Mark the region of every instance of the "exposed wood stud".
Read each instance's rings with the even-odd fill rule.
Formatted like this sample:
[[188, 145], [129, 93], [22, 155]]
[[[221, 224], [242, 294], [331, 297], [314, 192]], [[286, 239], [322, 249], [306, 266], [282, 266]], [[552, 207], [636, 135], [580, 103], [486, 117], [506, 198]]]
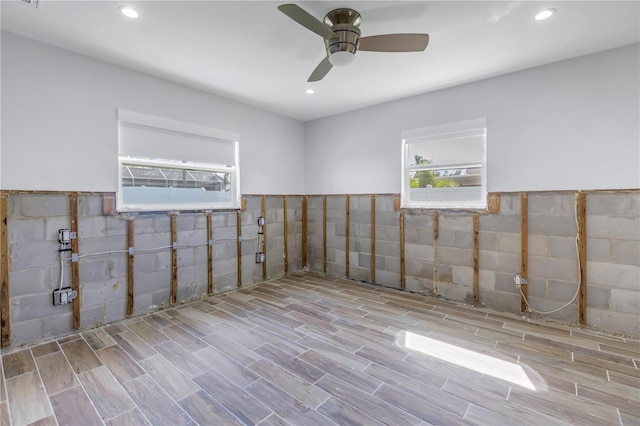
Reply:
[[239, 289], [242, 285], [242, 245], [240, 237], [242, 236], [242, 215], [241, 211], [237, 211], [236, 217], [237, 225], [237, 286]]
[[8, 239], [7, 212], [8, 193], [5, 190], [0, 193], [0, 226], [1, 228], [0, 237], [0, 328], [1, 340], [0, 347], [9, 347], [11, 343], [10, 305], [9, 300], [10, 293], [9, 290], [9, 270]]
[[405, 263], [405, 211], [403, 208], [400, 212], [400, 223], [399, 221], [400, 229], [400, 286], [402, 290], [406, 289]]
[[206, 221], [207, 243], [207, 280], [208, 284], [207, 288], [207, 292], [209, 295], [213, 294], [213, 248], [212, 244], [213, 238], [213, 226], [212, 221], [213, 215], [210, 211], [205, 214]]
[[[76, 291], [77, 295], [72, 303], [73, 317], [73, 328], [77, 330], [81, 328], [81, 311], [82, 297], [80, 285], [78, 261], [71, 261], [71, 282], [72, 290]], [[70, 205], [70, 230], [78, 236], [78, 193], [74, 192], [69, 195]], [[78, 237], [77, 237], [71, 240], [71, 249], [72, 253], [79, 255], [78, 251], [79, 245]]]
[[327, 197], [325, 194], [323, 197], [323, 272], [327, 273]]
[[371, 198], [371, 258], [370, 262], [371, 266], [371, 282], [375, 283], [376, 281], [375, 246], [376, 237], [375, 235], [376, 219], [375, 221], [376, 199], [376, 195], [372, 193]]
[[[527, 193], [523, 192], [521, 194], [521, 269], [520, 274], [523, 279], [528, 279], [528, 197]], [[527, 284], [523, 284], [520, 286], [521, 296], [521, 311], [523, 312], [527, 311], [526, 297], [527, 295]]]
[[433, 215], [433, 232], [434, 240], [438, 241], [439, 227], [439, 214], [438, 212], [434, 212]]
[[350, 276], [350, 195], [346, 195], [345, 198], [345, 254], [345, 274], [347, 278]]
[[244, 212], [245, 210], [246, 212], [246, 199], [247, 198], [243, 197], [241, 199], [241, 206], [240, 210]]
[[171, 251], [172, 255], [172, 265], [171, 286], [170, 305], [173, 306], [177, 303], [177, 296], [178, 274], [178, 260], [176, 244], [177, 244], [177, 214], [171, 214], [170, 217], [171, 237], [172, 249]]
[[394, 209], [396, 210], [400, 210], [401, 208], [401, 199], [400, 195], [396, 195], [394, 199]]
[[302, 251], [301, 256], [302, 254], [302, 264], [303, 270], [308, 269], [307, 258], [307, 253], [308, 249], [307, 247], [308, 219], [307, 211], [308, 201], [308, 197], [303, 195], [302, 200], [302, 242], [301, 240], [302, 248], [301, 246]]
[[499, 213], [500, 207], [500, 193], [489, 193], [488, 196], [488, 212], [494, 214], [495, 214]]
[[266, 241], [267, 237], [267, 222], [266, 217], [267, 213], [266, 202], [266, 196], [262, 194], [261, 199], [261, 215], [264, 221], [264, 225], [262, 228], [262, 234], [261, 251], [264, 255], [264, 260], [262, 263], [262, 279], [267, 281], [267, 245]]
[[[134, 312], [134, 252], [130, 251], [128, 255], [127, 272], [127, 317], [131, 317]], [[135, 223], [133, 218], [128, 220], [127, 221], [127, 240], [128, 248], [130, 249], [135, 247]]]
[[288, 260], [288, 234], [287, 201], [287, 197], [286, 194], [283, 198], [283, 227], [284, 249], [283, 255], [284, 263], [284, 275], [288, 274], [289, 269]]
[[586, 227], [586, 193], [581, 191], [576, 194], [577, 209], [578, 245], [578, 257], [580, 269], [578, 303], [578, 322], [582, 325], [586, 325], [587, 289], [587, 262]]
[[473, 261], [474, 268], [473, 275], [473, 296], [474, 304], [477, 304], [479, 300], [479, 215], [477, 214], [473, 216], [473, 230], [474, 238]]
[[112, 216], [116, 214], [115, 197], [115, 193], [102, 193], [103, 206], [102, 211], [103, 216]]

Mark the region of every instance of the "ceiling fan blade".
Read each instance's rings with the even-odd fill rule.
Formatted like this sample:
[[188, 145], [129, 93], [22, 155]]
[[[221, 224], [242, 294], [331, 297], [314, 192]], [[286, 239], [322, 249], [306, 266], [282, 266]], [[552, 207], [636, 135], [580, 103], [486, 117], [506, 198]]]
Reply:
[[388, 34], [384, 35], [378, 35], [359, 38], [359, 51], [394, 52], [411, 52], [424, 51], [428, 45], [429, 39], [429, 34]]
[[308, 79], [308, 82], [313, 82], [318, 81], [323, 79], [333, 66], [330, 62], [328, 56], [322, 60], [314, 70]]
[[326, 39], [337, 38], [339, 37], [328, 27], [319, 20], [295, 4], [285, 4], [278, 6], [278, 10], [279, 10], [286, 15], [301, 25], [321, 36]]

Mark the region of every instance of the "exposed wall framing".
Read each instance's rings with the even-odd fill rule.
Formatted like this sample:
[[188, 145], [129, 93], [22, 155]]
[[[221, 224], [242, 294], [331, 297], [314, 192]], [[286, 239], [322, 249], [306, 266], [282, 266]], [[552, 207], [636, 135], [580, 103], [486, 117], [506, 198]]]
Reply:
[[345, 276], [348, 277], [350, 276], [350, 195], [346, 195], [345, 198]]
[[578, 251], [579, 271], [578, 310], [578, 322], [582, 325], [586, 325], [587, 293], [586, 295], [587, 285], [587, 257], [586, 253], [587, 249], [586, 240], [586, 192], [578, 192], [576, 195], [577, 221], [578, 233]]
[[323, 230], [323, 272], [327, 273], [327, 197], [326, 195], [322, 197], [323, 203], [323, 222], [322, 226]]
[[[236, 221], [237, 231], [236, 235], [237, 239], [237, 288], [240, 288], [242, 285], [242, 245], [241, 241], [242, 229], [242, 214], [240, 210], [236, 212]], [[246, 210], [246, 200], [243, 198], [245, 202], [244, 206]]]
[[135, 224], [134, 219], [129, 219], [127, 222], [127, 242], [129, 250], [127, 262], [127, 307], [126, 316], [129, 317], [133, 315], [134, 309], [134, 274], [135, 258], [133, 249], [135, 246]]
[[[406, 289], [405, 263], [405, 208], [400, 211], [399, 223], [400, 229], [400, 286], [402, 290]], [[400, 200], [397, 197], [396, 200]]]
[[171, 213], [170, 217], [171, 239], [171, 246], [172, 244], [171, 253], [171, 288], [170, 303], [173, 307], [177, 302], [178, 271], [177, 241], [177, 215]]
[[0, 193], [0, 330], [1, 338], [0, 347], [8, 347], [11, 343], [10, 303], [9, 302], [9, 267], [8, 244], [7, 204], [8, 198], [8, 194], [5, 190]]
[[371, 207], [371, 258], [370, 262], [371, 266], [371, 282], [376, 283], [376, 264], [375, 260], [376, 250], [376, 235], [375, 231], [376, 223], [376, 195], [372, 194], [370, 199]]
[[[81, 317], [82, 295], [80, 284], [79, 271], [79, 262], [72, 259], [71, 264], [71, 285], [73, 290], [77, 292], [77, 297], [72, 301], [73, 320], [73, 328], [77, 330], [81, 328]], [[74, 192], [69, 195], [70, 207], [70, 228], [72, 233], [78, 234], [78, 192]], [[78, 238], [71, 239], [71, 244], [72, 258], [74, 253], [77, 257], [78, 255], [79, 242]]]
[[475, 214], [473, 217], [473, 277], [473, 300], [474, 304], [477, 304], [479, 300], [479, 215]]
[[302, 264], [303, 269], [308, 269], [308, 250], [307, 246], [308, 240], [308, 217], [307, 213], [308, 205], [308, 197], [303, 195], [302, 202], [302, 234], [301, 238], [302, 240], [301, 244], [302, 244], [301, 250]]
[[284, 274], [287, 274], [289, 270], [288, 259], [288, 231], [287, 208], [287, 197], [286, 194], [283, 198], [283, 243], [284, 245], [283, 250], [284, 270]]
[[[523, 280], [528, 279], [528, 194], [524, 192], [520, 194], [521, 206], [521, 226], [520, 230], [521, 240], [521, 252], [520, 257], [521, 263], [520, 274]], [[526, 298], [527, 294], [527, 284], [520, 284], [521, 299], [520, 309], [523, 313], [528, 310]]]
[[213, 235], [212, 212], [206, 212], [205, 214], [206, 220], [207, 244], [207, 292], [209, 295], [213, 294], [213, 247], [212, 243], [213, 239]]
[[261, 252], [264, 253], [264, 260], [262, 263], [262, 279], [265, 280], [267, 279], [267, 260], [268, 260], [266, 255], [267, 251], [267, 217], [266, 200], [266, 196], [262, 194], [261, 199], [261, 215], [264, 221], [264, 225], [262, 227]]

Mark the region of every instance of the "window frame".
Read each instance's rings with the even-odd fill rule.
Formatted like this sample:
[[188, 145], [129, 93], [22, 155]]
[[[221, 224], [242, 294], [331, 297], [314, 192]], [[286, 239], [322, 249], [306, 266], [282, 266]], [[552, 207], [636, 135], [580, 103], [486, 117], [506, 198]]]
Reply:
[[[233, 133], [163, 118], [125, 110], [118, 110], [118, 156], [117, 167], [118, 185], [116, 193], [116, 211], [121, 212], [189, 211], [200, 210], [220, 210], [239, 209], [241, 205], [240, 182], [239, 147], [238, 136]], [[156, 203], [128, 203], [124, 201], [123, 186], [123, 175], [122, 170], [125, 165], [148, 167], [163, 169], [189, 170], [230, 174], [230, 200], [222, 202], [178, 202]], [[233, 144], [234, 156], [234, 165], [225, 165], [211, 162], [203, 163], [192, 161], [184, 161], [175, 158], [169, 159], [150, 158], [126, 155], [121, 152], [121, 124], [130, 124], [150, 127], [156, 130], [167, 130], [198, 137], [214, 138]]]
[[[485, 118], [474, 119], [402, 131], [401, 168], [401, 208], [418, 208], [438, 210], [452, 209], [457, 210], [486, 210], [488, 206], [488, 193], [486, 185], [487, 177], [486, 159], [487, 155], [487, 127]], [[465, 168], [477, 168], [481, 168], [480, 183], [480, 192], [481, 198], [477, 200], [459, 200], [453, 201], [431, 200], [410, 200], [410, 193], [411, 174], [420, 171], [446, 170]], [[470, 136], [482, 136], [482, 143], [483, 157], [481, 161], [460, 162], [456, 163], [422, 164], [411, 165], [409, 151], [413, 141], [424, 139], [423, 143], [458, 139]]]

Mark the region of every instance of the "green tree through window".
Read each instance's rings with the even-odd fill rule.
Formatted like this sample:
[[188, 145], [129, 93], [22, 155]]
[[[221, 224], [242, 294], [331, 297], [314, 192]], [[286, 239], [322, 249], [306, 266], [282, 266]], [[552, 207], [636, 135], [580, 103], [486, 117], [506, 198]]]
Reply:
[[[436, 188], [449, 187], [456, 187], [460, 185], [450, 178], [437, 176], [433, 171], [426, 170], [424, 171], [418, 171], [410, 176], [410, 188], [423, 188], [432, 187]], [[419, 155], [415, 155], [415, 164], [431, 164], [433, 160], [426, 159]]]

